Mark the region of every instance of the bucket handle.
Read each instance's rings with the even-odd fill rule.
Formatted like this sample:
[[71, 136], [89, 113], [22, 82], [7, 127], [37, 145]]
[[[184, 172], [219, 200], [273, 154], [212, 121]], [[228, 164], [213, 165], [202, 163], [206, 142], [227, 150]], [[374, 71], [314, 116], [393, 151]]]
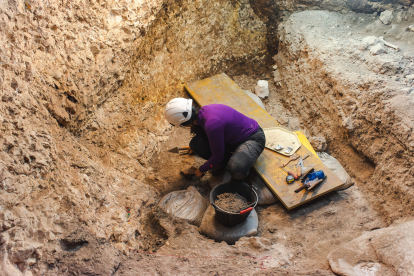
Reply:
[[[240, 215], [242, 215], [253, 210], [253, 207], [248, 207], [247, 209], [240, 211], [239, 212]], [[215, 210], [221, 210], [215, 203], [211, 203], [211, 204]]]
[[219, 209], [217, 205], [215, 203], [211, 203], [211, 204], [215, 210], [218, 210]]
[[253, 210], [253, 207], [250, 207], [246, 209], [239, 212], [240, 215], [242, 215]]

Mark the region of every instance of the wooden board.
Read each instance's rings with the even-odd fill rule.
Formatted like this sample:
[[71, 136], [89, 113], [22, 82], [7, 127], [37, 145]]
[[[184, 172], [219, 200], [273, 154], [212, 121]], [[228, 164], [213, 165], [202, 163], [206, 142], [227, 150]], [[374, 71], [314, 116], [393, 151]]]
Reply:
[[[302, 185], [297, 180], [292, 184], [287, 184], [285, 180], [287, 174], [281, 170], [280, 166], [290, 158], [267, 149], [266, 148], [254, 165], [254, 168], [266, 184], [284, 205], [288, 209], [292, 209], [334, 190], [345, 183], [341, 180], [320, 161], [318, 157], [313, 154], [303, 145], [295, 154], [310, 155], [304, 162], [304, 167], [312, 167], [316, 170], [323, 170], [328, 178], [311, 191], [303, 190], [298, 193], [293, 192]], [[224, 104], [233, 108], [245, 115], [256, 120], [262, 128], [267, 128], [280, 126], [278, 122], [252, 99], [234, 82], [225, 73], [185, 85], [186, 90], [200, 106], [219, 103]], [[297, 161], [291, 161], [286, 169], [294, 171]]]

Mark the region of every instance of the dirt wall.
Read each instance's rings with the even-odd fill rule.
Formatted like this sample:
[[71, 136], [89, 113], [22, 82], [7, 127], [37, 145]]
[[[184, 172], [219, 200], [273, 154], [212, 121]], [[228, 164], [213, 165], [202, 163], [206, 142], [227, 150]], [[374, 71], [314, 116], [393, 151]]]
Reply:
[[[235, 2], [201, 1], [169, 1], [164, 4], [150, 28], [145, 31], [131, 58], [131, 68], [124, 85], [117, 93], [107, 98], [104, 104], [96, 108], [85, 121], [80, 121], [76, 130], [85, 140], [92, 141], [99, 151], [111, 151], [118, 155], [121, 161], [111, 160], [119, 166], [132, 171], [124, 164], [132, 162], [127, 160], [139, 160], [132, 166], [137, 167], [145, 166], [153, 155], [159, 148], [159, 143], [167, 139], [164, 133], [171, 127], [163, 118], [164, 105], [175, 96], [183, 96], [183, 83], [198, 79], [220, 72], [226, 72], [230, 74], [240, 73], [244, 70], [257, 72], [266, 68], [270, 61], [266, 46], [266, 27], [254, 13], [247, 1]], [[135, 178], [137, 173], [131, 172]]]
[[[162, 117], [162, 104], [182, 91], [182, 82], [204, 76], [211, 71], [234, 70], [234, 64], [249, 62], [255, 68], [266, 63], [265, 27], [254, 14], [247, 2], [231, 3], [204, 1], [190, 2], [132, 1], [0, 1], [0, 63], [1, 109], [0, 214], [0, 275], [33, 274], [37, 275], [62, 273], [70, 267], [85, 271], [107, 274], [115, 271], [119, 263], [116, 257], [118, 251], [109, 242], [127, 243], [135, 248], [154, 250], [165, 242], [165, 237], [151, 211], [158, 199], [157, 190], [140, 182], [152, 168], [145, 168], [146, 163], [158, 149], [158, 144], [168, 139], [165, 133], [170, 127]], [[70, 255], [82, 248], [86, 248], [86, 255], [96, 254], [87, 262], [77, 260], [87, 258]]]
[[[412, 22], [413, 8], [395, 12], [394, 21], [389, 25], [384, 24], [376, 14], [342, 14], [322, 11], [295, 13], [279, 26], [280, 43], [279, 52], [274, 58], [277, 64], [275, 76], [286, 103], [291, 109], [296, 111], [310, 135], [321, 135], [326, 137], [340, 161], [344, 164], [351, 164], [354, 158], [366, 158], [375, 168], [372, 178], [375, 184], [366, 186], [367, 191], [373, 194], [373, 202], [388, 218], [389, 223], [405, 216], [413, 216], [414, 205], [412, 192], [413, 140], [411, 133], [414, 116], [412, 109], [413, 74], [414, 68], [412, 46], [414, 42], [414, 33], [406, 29]], [[383, 44], [381, 36], [392, 45], [400, 45], [398, 50]], [[358, 177], [358, 170], [348, 166], [349, 172]], [[358, 154], [348, 154], [353, 151]], [[377, 48], [383, 50], [378, 53]]]

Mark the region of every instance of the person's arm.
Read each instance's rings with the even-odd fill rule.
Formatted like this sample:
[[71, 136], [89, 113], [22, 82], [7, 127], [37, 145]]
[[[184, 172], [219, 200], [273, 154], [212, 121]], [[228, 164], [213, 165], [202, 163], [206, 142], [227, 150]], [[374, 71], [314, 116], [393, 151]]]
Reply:
[[205, 131], [207, 135], [209, 142], [212, 155], [208, 161], [199, 168], [199, 171], [203, 173], [214, 168], [219, 165], [222, 161], [224, 157], [225, 147], [224, 136], [224, 132], [225, 128], [222, 122], [218, 120], [214, 120], [216, 121], [212, 122], [205, 126]]

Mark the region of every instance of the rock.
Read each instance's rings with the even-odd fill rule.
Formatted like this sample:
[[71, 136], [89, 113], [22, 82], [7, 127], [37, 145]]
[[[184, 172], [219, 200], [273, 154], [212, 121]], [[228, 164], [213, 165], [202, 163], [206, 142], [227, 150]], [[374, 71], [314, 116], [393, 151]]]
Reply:
[[317, 154], [320, 159], [327, 168], [329, 169], [345, 183], [336, 190], [341, 190], [346, 189], [353, 185], [355, 182], [349, 175], [343, 167], [336, 158], [324, 152], [318, 152]]
[[[13, 214], [11, 211], [7, 210], [7, 211], [0, 213], [0, 230], [3, 231], [9, 229], [15, 225], [14, 222], [15, 219]], [[3, 185], [5, 183], [10, 184], [11, 187], [15, 186], [14, 185], [14, 180], [8, 177], [11, 176], [9, 172], [5, 171], [0, 175], [0, 181], [3, 181]], [[1, 239], [1, 233], [0, 235], [0, 241]], [[9, 185], [6, 186], [9, 187]]]
[[17, 79], [13, 78], [10, 85], [11, 85], [11, 87], [15, 90], [17, 90], [19, 86], [19, 81]]
[[135, 235], [135, 229], [131, 228], [126, 229], [120, 236], [119, 236], [117, 240], [121, 242], [126, 243]]
[[53, 117], [54, 117], [59, 124], [63, 126], [67, 126], [69, 124], [70, 120], [69, 114], [61, 107], [55, 103], [47, 103], [45, 106]]
[[33, 276], [33, 273], [31, 271], [27, 270], [24, 272], [24, 276]]
[[4, 231], [0, 233], [0, 244], [7, 243], [9, 241], [10, 237], [8, 232], [6, 231]]
[[265, 110], [266, 110], [266, 109], [263, 103], [257, 95], [252, 93], [253, 92], [247, 91], [249, 90], [244, 90], [244, 92], [250, 96], [257, 104]]
[[402, 23], [403, 19], [402, 16], [402, 12], [401, 11], [397, 13], [396, 19], [396, 23], [398, 24]]
[[413, 33], [414, 31], [414, 25], [410, 25], [408, 28], [408, 30], [412, 31]]
[[121, 242], [120, 243], [116, 243], [114, 244], [115, 248], [116, 248], [120, 251], [124, 253], [126, 253], [130, 250], [128, 250], [128, 246], [125, 243]]
[[365, 51], [369, 46], [367, 43], [363, 42], [358, 45], [358, 50], [363, 51]]
[[62, 70], [58, 68], [54, 68], [54, 69], [50, 71], [50, 74], [54, 79], [59, 80], [62, 78], [63, 74]]
[[289, 118], [284, 116], [281, 116], [277, 118], [277, 120], [281, 125], [286, 126], [289, 124]]
[[0, 219], [4, 220], [5, 221], [10, 221], [14, 220], [14, 216], [12, 212], [8, 210], [3, 212], [0, 215]]
[[269, 96], [268, 81], [264, 80], [259, 80], [255, 88], [255, 92], [260, 98], [264, 99], [268, 97]]
[[316, 152], [321, 152], [325, 151], [327, 147], [327, 143], [325, 138], [323, 137], [311, 137], [308, 139], [312, 146], [314, 148]]
[[23, 276], [23, 273], [22, 273], [10, 262], [8, 258], [8, 254], [6, 250], [0, 250], [0, 275], [5, 276]]
[[282, 81], [282, 79], [278, 70], [274, 70], [276, 71], [273, 71], [274, 78], [274, 82], [276, 83], [280, 81], [281, 79]]
[[346, 128], [349, 132], [352, 132], [355, 128], [353, 121], [351, 117], [348, 117], [344, 119], [341, 125], [342, 126]]
[[236, 242], [235, 247], [239, 249], [240, 250], [254, 251], [262, 253], [267, 252], [271, 249], [272, 245], [272, 241], [269, 239], [264, 238], [260, 237], [243, 237], [238, 241]]
[[387, 10], [383, 12], [380, 15], [380, 20], [383, 24], [387, 25], [390, 24], [394, 17], [393, 15], [393, 11], [389, 10]]
[[382, 44], [379, 43], [375, 45], [376, 46], [371, 47], [370, 52], [374, 55], [378, 55], [384, 53], [386, 53], [386, 49], [384, 48]]
[[76, 113], [76, 104], [72, 102], [68, 99], [66, 99], [65, 102], [65, 109], [68, 113], [73, 115], [74, 114]]
[[396, 0], [396, 3], [398, 3], [404, 6], [409, 6], [413, 4], [414, 4], [413, 0]]
[[234, 226], [230, 227], [225, 226], [219, 222], [215, 218], [215, 212], [214, 208], [210, 205], [207, 209], [205, 213], [201, 224], [199, 229], [202, 234], [208, 237], [213, 239], [218, 242], [224, 241], [229, 244], [233, 244], [237, 241], [242, 237], [249, 237], [257, 235], [258, 219], [257, 214], [255, 210], [252, 211], [246, 220]]
[[414, 74], [410, 74], [412, 75], [406, 75], [405, 78], [412, 80], [414, 80]]
[[374, 36], [368, 36], [363, 39], [363, 43], [367, 44], [368, 46], [372, 46], [378, 43], [379, 42], [379, 38], [378, 38]]
[[99, 124], [95, 121], [93, 121], [89, 126], [88, 124], [88, 129], [92, 130], [90, 131], [95, 131], [99, 129]]
[[37, 259], [35, 258], [29, 258], [25, 261], [28, 266], [30, 266], [34, 265], [37, 261]]
[[328, 259], [331, 269], [336, 273], [340, 275], [379, 275], [383, 276], [390, 275], [414, 275], [414, 233], [412, 230], [414, 226], [414, 220], [401, 225], [373, 231], [366, 233], [347, 244], [335, 250], [329, 254]]
[[22, 242], [21, 246], [20, 246], [13, 248], [11, 255], [11, 259], [12, 261], [17, 263], [22, 262], [29, 258], [34, 252], [36, 248], [35, 247], [35, 246], [29, 243], [23, 242]]

